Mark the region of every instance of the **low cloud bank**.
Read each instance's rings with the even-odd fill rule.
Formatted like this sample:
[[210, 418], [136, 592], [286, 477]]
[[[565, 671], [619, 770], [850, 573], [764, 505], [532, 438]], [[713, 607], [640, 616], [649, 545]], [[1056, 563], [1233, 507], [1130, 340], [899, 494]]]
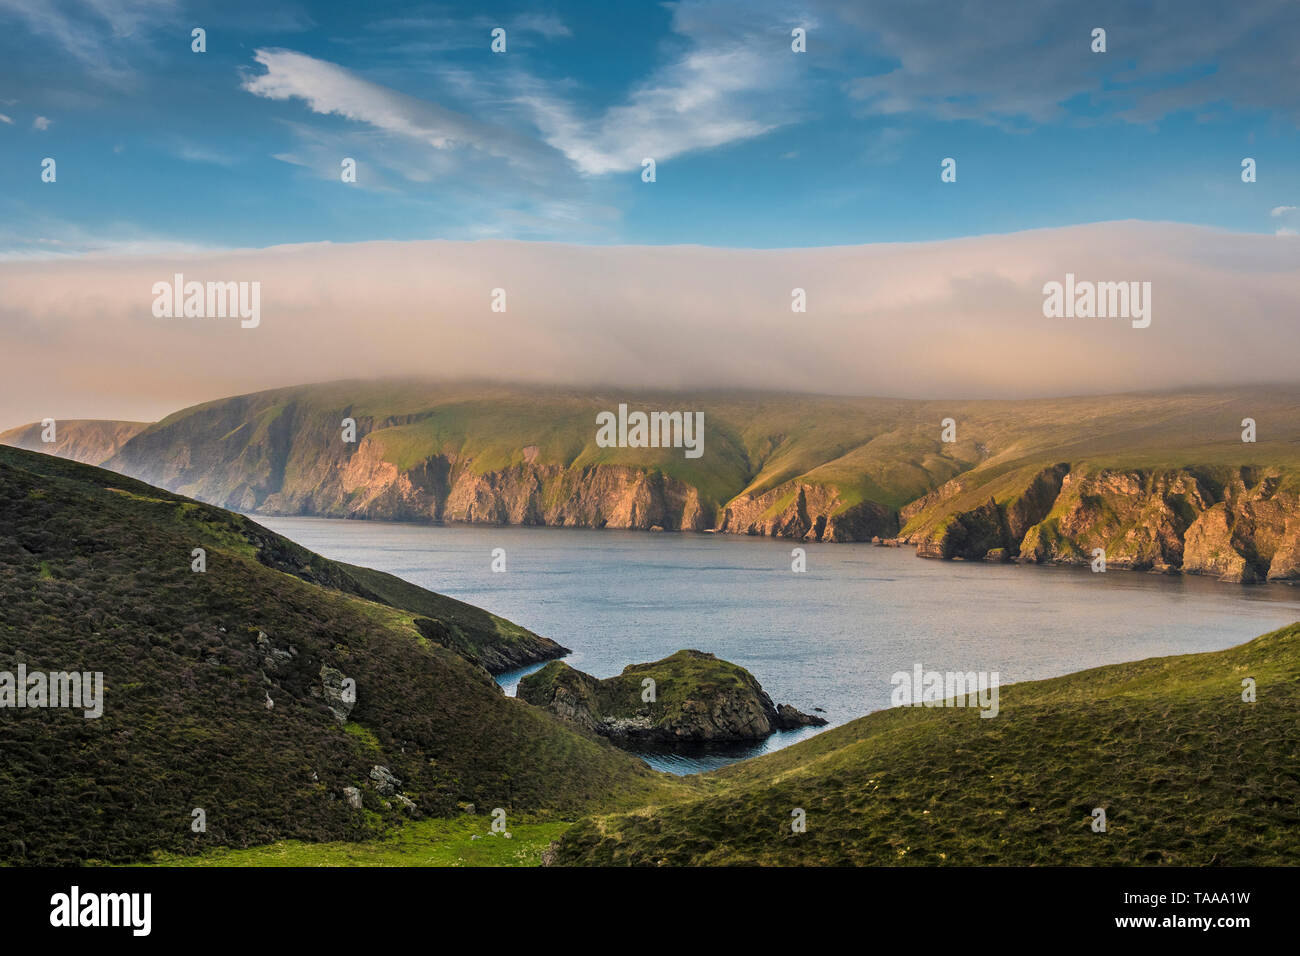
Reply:
[[[261, 388], [338, 378], [425, 375], [579, 385], [616, 383], [642, 387], [736, 387], [909, 397], [1021, 397], [1295, 380], [1300, 306], [1300, 240], [1169, 224], [1119, 222], [927, 243], [784, 250], [739, 250], [696, 247], [610, 247], [500, 241], [321, 244], [171, 256], [22, 260], [0, 263], [0, 328], [6, 383], [0, 402], [0, 426], [51, 417], [155, 418], [188, 404]], [[1064, 282], [1068, 273], [1087, 282], [1150, 282], [1150, 326], [1140, 329], [1124, 318], [1048, 318], [1043, 311], [1045, 282]], [[246, 329], [236, 317], [155, 317], [153, 286], [178, 274], [198, 283], [260, 283], [260, 322]], [[807, 312], [791, 311], [794, 289], [804, 289]]]

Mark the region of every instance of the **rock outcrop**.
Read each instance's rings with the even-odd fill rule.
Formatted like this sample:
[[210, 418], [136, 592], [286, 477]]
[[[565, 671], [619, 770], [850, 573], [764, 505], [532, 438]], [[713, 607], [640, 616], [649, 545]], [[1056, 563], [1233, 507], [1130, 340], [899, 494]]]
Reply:
[[566, 723], [623, 742], [686, 743], [739, 742], [761, 740], [778, 730], [825, 725], [828, 721], [786, 705], [775, 706], [753, 675], [743, 668], [700, 651], [683, 650], [655, 663], [631, 665], [616, 677], [600, 680], [555, 660], [520, 682], [518, 696], [527, 702], [543, 707]]
[[319, 671], [322, 684], [321, 693], [328, 707], [340, 725], [345, 725], [355, 705], [355, 690], [345, 682], [346, 678], [342, 671], [323, 663]]
[[374, 765], [370, 771], [369, 776], [376, 791], [382, 796], [393, 796], [400, 790], [402, 782], [387, 767], [380, 765]]

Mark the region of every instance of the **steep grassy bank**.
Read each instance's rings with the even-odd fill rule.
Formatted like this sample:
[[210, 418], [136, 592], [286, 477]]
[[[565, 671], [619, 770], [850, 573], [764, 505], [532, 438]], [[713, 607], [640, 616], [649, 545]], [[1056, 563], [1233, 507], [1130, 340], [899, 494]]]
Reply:
[[[569, 829], [557, 844], [556, 862], [573, 865], [694, 865], [743, 864], [818, 865], [1116, 865], [1295, 865], [1300, 857], [1300, 624], [1222, 652], [1153, 659], [1001, 688], [1001, 712], [991, 720], [968, 708], [894, 708], [869, 715], [772, 754], [703, 775], [706, 794], [680, 803], [591, 818]], [[1257, 681], [1257, 702], [1242, 701], [1242, 679]], [[1107, 832], [1092, 831], [1093, 812], [1098, 806], [1106, 811]], [[793, 810], [806, 812], [806, 832], [792, 832]]]
[[[536, 821], [571, 816], [584, 808], [648, 799], [674, 785], [611, 746], [571, 731], [535, 708], [506, 697], [476, 660], [535, 635], [467, 605], [327, 561], [243, 518], [102, 470], [5, 447], [0, 458], [0, 670], [103, 672], [103, 717], [87, 720], [80, 709], [0, 709], [0, 862], [38, 864], [139, 859], [156, 850], [190, 853], [219, 846], [244, 847], [287, 839], [326, 841], [370, 839], [401, 819], [457, 815], [465, 802]], [[192, 549], [206, 548], [206, 572], [192, 571]], [[206, 814], [206, 833], [192, 831], [195, 808]], [[340, 692], [346, 680], [356, 681], [353, 703]]]

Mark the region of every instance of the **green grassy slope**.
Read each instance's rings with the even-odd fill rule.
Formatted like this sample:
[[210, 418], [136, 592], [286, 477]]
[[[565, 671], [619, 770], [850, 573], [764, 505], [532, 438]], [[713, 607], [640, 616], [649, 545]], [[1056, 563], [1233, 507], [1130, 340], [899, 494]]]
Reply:
[[[968, 708], [895, 708], [875, 713], [780, 751], [705, 775], [706, 796], [632, 813], [592, 817], [568, 830], [558, 846], [558, 862], [568, 864], [1001, 865], [1112, 864], [1271, 865], [1300, 863], [1300, 624], [1222, 652], [1153, 659], [1001, 688], [1001, 713], [991, 720]], [[1258, 702], [1243, 703], [1241, 681], [1248, 676], [1257, 680]], [[1091, 812], [1105, 807], [1108, 832], [1092, 832]], [[807, 832], [792, 833], [791, 812], [806, 810]]]
[[[1235, 468], [1273, 466], [1300, 472], [1300, 389], [1282, 386], [1107, 396], [1091, 398], [976, 403], [961, 412], [973, 415], [979, 429], [978, 440], [989, 453], [964, 475], [969, 491], [953, 505], [966, 509], [1000, 491], [999, 481], [1016, 472], [1027, 474], [1058, 462], [1117, 469]], [[1249, 445], [1241, 442], [1241, 421], [1249, 416], [1259, 423], [1258, 441]], [[909, 527], [919, 527], [942, 508], [919, 513]]]
[[204, 540], [196, 540], [194, 547], [211, 540], [270, 567], [331, 589], [414, 613], [422, 634], [455, 650], [494, 673], [561, 656], [568, 650], [556, 642], [475, 606], [419, 587], [387, 573], [326, 559], [242, 516], [205, 505], [111, 472], [77, 467], [47, 454], [17, 457], [0, 446], [0, 463], [10, 462], [35, 475], [66, 478], [101, 489], [110, 488], [144, 501], [177, 503], [176, 519]]
[[[98, 469], [6, 447], [0, 461], [0, 670], [103, 672], [104, 716], [86, 720], [78, 710], [0, 709], [0, 862], [52, 864], [91, 859], [122, 862], [160, 850], [185, 853], [293, 839], [319, 841], [369, 839], [406, 814], [372, 785], [371, 767], [388, 766], [422, 817], [456, 815], [461, 802], [506, 809], [515, 820], [551, 820], [586, 808], [646, 799], [673, 785], [613, 747], [572, 732], [535, 708], [506, 697], [480, 666], [429, 638], [425, 615], [443, 608], [436, 596], [389, 592], [410, 608], [382, 604], [328, 585], [353, 582], [353, 571], [313, 555], [245, 519]], [[356, 681], [356, 704], [342, 727], [322, 698], [322, 666], [335, 668]], [[478, 627], [487, 616], [455, 601], [443, 627]], [[352, 785], [363, 790], [364, 809], [350, 809], [341, 792]], [[189, 828], [194, 807], [206, 810], [208, 831], [198, 835]], [[191, 571], [191, 549], [207, 549], [207, 572]]]
[[[418, 469], [414, 479], [435, 485], [446, 476], [417, 473], [420, 466], [442, 456], [454, 474], [493, 475], [525, 464], [576, 471], [613, 464], [662, 473], [697, 489], [706, 507], [719, 511], [797, 481], [835, 490], [840, 513], [865, 500], [896, 510], [959, 474], [970, 474], [972, 489], [1016, 469], [1040, 468], [1059, 461], [1095, 463], [1099, 467], [1155, 467], [1267, 465], [1300, 469], [1300, 387], [1229, 389], [1022, 401], [923, 401], [731, 392], [667, 393], [406, 381], [340, 382], [280, 389], [211, 402], [176, 412], [129, 441], [107, 466], [225, 506], [328, 511], [346, 509], [353, 494], [336, 483], [355, 449], [337, 440], [342, 417], [356, 418], [359, 437], [371, 439], [374, 453], [399, 471]], [[595, 413], [615, 409], [621, 401], [634, 408], [703, 411], [706, 417], [705, 455], [687, 460], [679, 449], [603, 449], [595, 446]], [[1259, 443], [1241, 444], [1239, 420], [1249, 416], [1259, 421]], [[939, 423], [950, 416], [957, 422], [957, 442], [942, 443]]]
[[196, 855], [158, 853], [144, 865], [195, 867], [309, 867], [318, 866], [483, 867], [535, 867], [541, 864], [544, 851], [570, 826], [564, 822], [509, 823], [509, 837], [491, 832], [491, 816], [482, 812], [450, 819], [430, 819], [410, 822], [379, 839], [363, 842], [333, 842], [315, 843], [293, 840], [242, 849], [220, 849]]

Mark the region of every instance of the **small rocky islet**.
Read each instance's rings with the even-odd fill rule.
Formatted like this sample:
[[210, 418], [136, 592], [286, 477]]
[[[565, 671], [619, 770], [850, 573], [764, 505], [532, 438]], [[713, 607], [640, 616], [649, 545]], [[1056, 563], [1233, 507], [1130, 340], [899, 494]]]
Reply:
[[657, 662], [629, 665], [619, 675], [601, 680], [556, 660], [520, 681], [518, 698], [543, 708], [566, 723], [621, 743], [692, 744], [762, 741], [776, 731], [828, 724], [824, 718], [804, 713], [787, 704], [775, 705], [756, 679], [747, 669], [699, 650], [681, 650]]

